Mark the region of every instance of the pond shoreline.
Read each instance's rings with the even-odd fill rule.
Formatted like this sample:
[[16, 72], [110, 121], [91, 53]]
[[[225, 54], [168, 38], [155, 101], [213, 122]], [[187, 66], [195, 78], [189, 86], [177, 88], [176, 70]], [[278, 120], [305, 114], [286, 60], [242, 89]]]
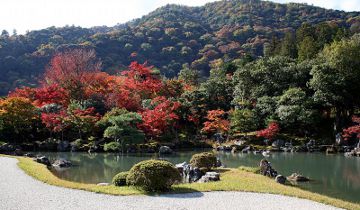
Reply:
[[[256, 209], [268, 207], [279, 209], [288, 209], [295, 206], [298, 209], [336, 209], [336, 208], [314, 202], [315, 201], [347, 209], [360, 209], [360, 205], [332, 198], [290, 187], [280, 185], [275, 183], [268, 186], [271, 194], [283, 194], [288, 196], [262, 194], [267, 192], [260, 189], [261, 194], [257, 193], [231, 192], [220, 192], [200, 193], [200, 191], [217, 191], [221, 189], [227, 191], [237, 191], [241, 189], [237, 187], [243, 186], [241, 191], [247, 191], [256, 192], [255, 187], [258, 185], [264, 187], [263, 181], [268, 182], [266, 177], [236, 170], [224, 173], [224, 180], [219, 183], [215, 186], [204, 184], [203, 185], [195, 184], [191, 188], [198, 191], [197, 195], [202, 195], [202, 197], [192, 198], [192, 194], [178, 195], [166, 195], [158, 197], [149, 197], [149, 202], [153, 202], [162, 197], [166, 198], [167, 202], [156, 202], [168, 208], [169, 203], [175, 204], [180, 201], [182, 205], [190, 202], [189, 198], [198, 204], [193, 205], [182, 206], [182, 208], [191, 209], [213, 209], [217, 206], [219, 208], [226, 206], [226, 209], [237, 209], [242, 206], [248, 209]], [[20, 168], [24, 170], [29, 175], [43, 182], [53, 185], [109, 194], [140, 194], [132, 189], [124, 188], [117, 188], [112, 186], [104, 187], [100, 187], [92, 185], [83, 185], [61, 180], [55, 177], [47, 170], [45, 166], [38, 164], [27, 158], [18, 158]], [[51, 186], [36, 182], [35, 186], [31, 186], [31, 190], [45, 187], [54, 189], [47, 189], [45, 195], [56, 194], [57, 189], [67, 191], [66, 195], [73, 194], [70, 192], [78, 192], [78, 195], [72, 195], [68, 202], [62, 200], [63, 196], [56, 196], [58, 199], [45, 199], [37, 206], [46, 205], [59, 201], [64, 210], [75, 198], [77, 204], [83, 204], [81, 195], [87, 195], [85, 206], [79, 205], [74, 206], [70, 205], [72, 209], [81, 209], [94, 201], [94, 198], [88, 199], [91, 194], [100, 198], [104, 198], [105, 195], [92, 194], [80, 191], [74, 191], [62, 188], [55, 188]], [[146, 209], [150, 205], [145, 205], [141, 208], [130, 208], [119, 201], [113, 203], [108, 199], [128, 199], [132, 201], [131, 203], [150, 203], [146, 202], [133, 202], [144, 197], [132, 197], [110, 197], [101, 203], [101, 209], [108, 205], [116, 204], [116, 209], [121, 209], [122, 206], [125, 209]], [[17, 168], [16, 163], [14, 159], [0, 157], [1, 163], [6, 159], [11, 162], [10, 166], [5, 164], [3, 170], [11, 168], [17, 171], [11, 171], [12, 176], [7, 177], [19, 179], [16, 174], [23, 174], [23, 172]], [[243, 179], [233, 185], [232, 190], [226, 190], [226, 183], [236, 177]], [[17, 193], [16, 196], [35, 196], [42, 199], [44, 198], [35, 194], [43, 192], [36, 189], [35, 193]], [[20, 179], [27, 179], [21, 184], [23, 190], [31, 183], [35, 182], [29, 179], [31, 177], [25, 177], [22, 175]], [[245, 184], [251, 176], [259, 178], [260, 183], [253, 183], [249, 186]], [[181, 185], [181, 188], [175, 188], [177, 193], [186, 192], [184, 187], [188, 187], [190, 185]], [[207, 196], [208, 195], [219, 195], [218, 200]], [[16, 181], [9, 181], [4, 183], [14, 184], [19, 183]], [[91, 209], [98, 209], [99, 207], [96, 205], [88, 208]], [[176, 203], [168, 202], [168, 200], [174, 198]], [[35, 199], [32, 198], [27, 204], [32, 204]], [[312, 201], [295, 198], [292, 196], [308, 199]], [[220, 197], [220, 203], [208, 202], [214, 200], [219, 202]], [[208, 190], [198, 187], [207, 186]], [[1, 173], [3, 176], [8, 173]], [[15, 205], [21, 206], [21, 203]], [[254, 195], [252, 196], [244, 196], [246, 195]], [[24, 201], [28, 199], [20, 199]], [[119, 206], [119, 202], [123, 204]], [[297, 203], [302, 200], [302, 203]], [[236, 175], [238, 172], [240, 176]]]

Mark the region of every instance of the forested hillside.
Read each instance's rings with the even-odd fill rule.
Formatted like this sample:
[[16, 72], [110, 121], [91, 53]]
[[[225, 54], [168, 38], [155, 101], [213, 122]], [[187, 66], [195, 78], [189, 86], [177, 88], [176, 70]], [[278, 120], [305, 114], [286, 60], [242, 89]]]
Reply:
[[330, 10], [303, 4], [281, 4], [256, 0], [229, 0], [206, 4], [201, 7], [191, 7], [172, 5], [165, 6], [139, 19], [112, 27], [94, 27], [89, 29], [71, 26], [59, 28], [53, 27], [37, 31], [31, 31], [23, 35], [11, 34], [6, 31], [2, 32], [0, 38], [0, 95], [6, 95], [8, 91], [20, 86], [35, 86], [46, 65], [55, 52], [66, 49], [79, 48], [94, 49], [102, 62], [102, 69], [110, 73], [115, 73], [129, 65], [132, 61], [145, 62], [158, 68], [162, 74], [168, 77], [175, 77], [181, 69], [186, 68], [200, 72], [200, 76], [209, 76], [211, 62], [221, 59], [225, 62], [243, 58], [255, 58], [259, 56], [282, 55], [304, 60], [310, 58], [322, 49], [324, 45], [360, 31], [360, 12], [347, 13], [342, 11]]

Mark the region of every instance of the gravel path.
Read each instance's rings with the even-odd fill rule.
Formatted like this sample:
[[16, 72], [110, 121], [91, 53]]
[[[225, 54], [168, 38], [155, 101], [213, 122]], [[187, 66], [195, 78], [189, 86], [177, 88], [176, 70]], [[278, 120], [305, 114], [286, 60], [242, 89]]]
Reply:
[[223, 209], [228, 210], [251, 209], [257, 210], [258, 209], [294, 209], [298, 210], [327, 209], [338, 209], [333, 207], [318, 203], [302, 199], [294, 198], [278, 195], [238, 192], [213, 192], [155, 196], [115, 196], [99, 194], [88, 192], [57, 187], [45, 184], [27, 175], [16, 165], [17, 159], [0, 157], [0, 210], [31, 209], [37, 210], [78, 209], [90, 210], [95, 209], [120, 209], [133, 210], [135, 209], [144, 210], [218, 210]]

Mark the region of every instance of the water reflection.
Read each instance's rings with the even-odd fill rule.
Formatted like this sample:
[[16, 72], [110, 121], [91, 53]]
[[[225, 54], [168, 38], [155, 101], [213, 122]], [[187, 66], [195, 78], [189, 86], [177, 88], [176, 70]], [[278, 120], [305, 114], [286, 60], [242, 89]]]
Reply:
[[[356, 202], [360, 202], [360, 158], [351, 157], [347, 158], [341, 155], [328, 155], [312, 153], [310, 154], [294, 153], [276, 153], [267, 158], [272, 164], [274, 168], [283, 175], [287, 176], [294, 172], [299, 172], [315, 181], [308, 183], [302, 183], [299, 187], [312, 191], [347, 200]], [[51, 159], [64, 158], [72, 161], [76, 166], [72, 168], [60, 171], [54, 171], [55, 174], [61, 178], [68, 180], [85, 183], [111, 182], [112, 177], [120, 171], [127, 171], [135, 164], [143, 160], [154, 158], [163, 158], [175, 163], [188, 162], [193, 154], [197, 153], [198, 151], [192, 152], [180, 152], [170, 156], [160, 157], [154, 154], [136, 155], [98, 154], [76, 153], [44, 153]], [[258, 165], [259, 161], [263, 158], [261, 154], [256, 155], [252, 154], [233, 153], [218, 153], [218, 156], [226, 166], [234, 168], [242, 165], [254, 167]]]

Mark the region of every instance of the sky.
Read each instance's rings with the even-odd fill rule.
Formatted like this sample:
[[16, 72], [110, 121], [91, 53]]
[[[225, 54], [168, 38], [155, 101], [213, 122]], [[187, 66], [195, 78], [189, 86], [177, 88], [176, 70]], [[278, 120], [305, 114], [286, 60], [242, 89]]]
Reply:
[[[118, 23], [124, 23], [130, 20], [143, 16], [161, 6], [173, 3], [191, 6], [200, 6], [206, 3], [217, 1], [215, 0], [60, 0], [1, 0], [0, 15], [0, 30], [5, 29], [11, 33], [15, 28], [18, 34], [22, 34], [29, 30], [34, 30], [46, 28], [51, 26], [55, 26], [59, 27], [67, 25], [72, 25], [85, 27], [100, 26], [106, 25], [112, 26]], [[360, 0], [272, 0], [279, 3], [294, 2], [306, 3], [331, 9], [336, 9], [348, 11], [360, 11]]]

